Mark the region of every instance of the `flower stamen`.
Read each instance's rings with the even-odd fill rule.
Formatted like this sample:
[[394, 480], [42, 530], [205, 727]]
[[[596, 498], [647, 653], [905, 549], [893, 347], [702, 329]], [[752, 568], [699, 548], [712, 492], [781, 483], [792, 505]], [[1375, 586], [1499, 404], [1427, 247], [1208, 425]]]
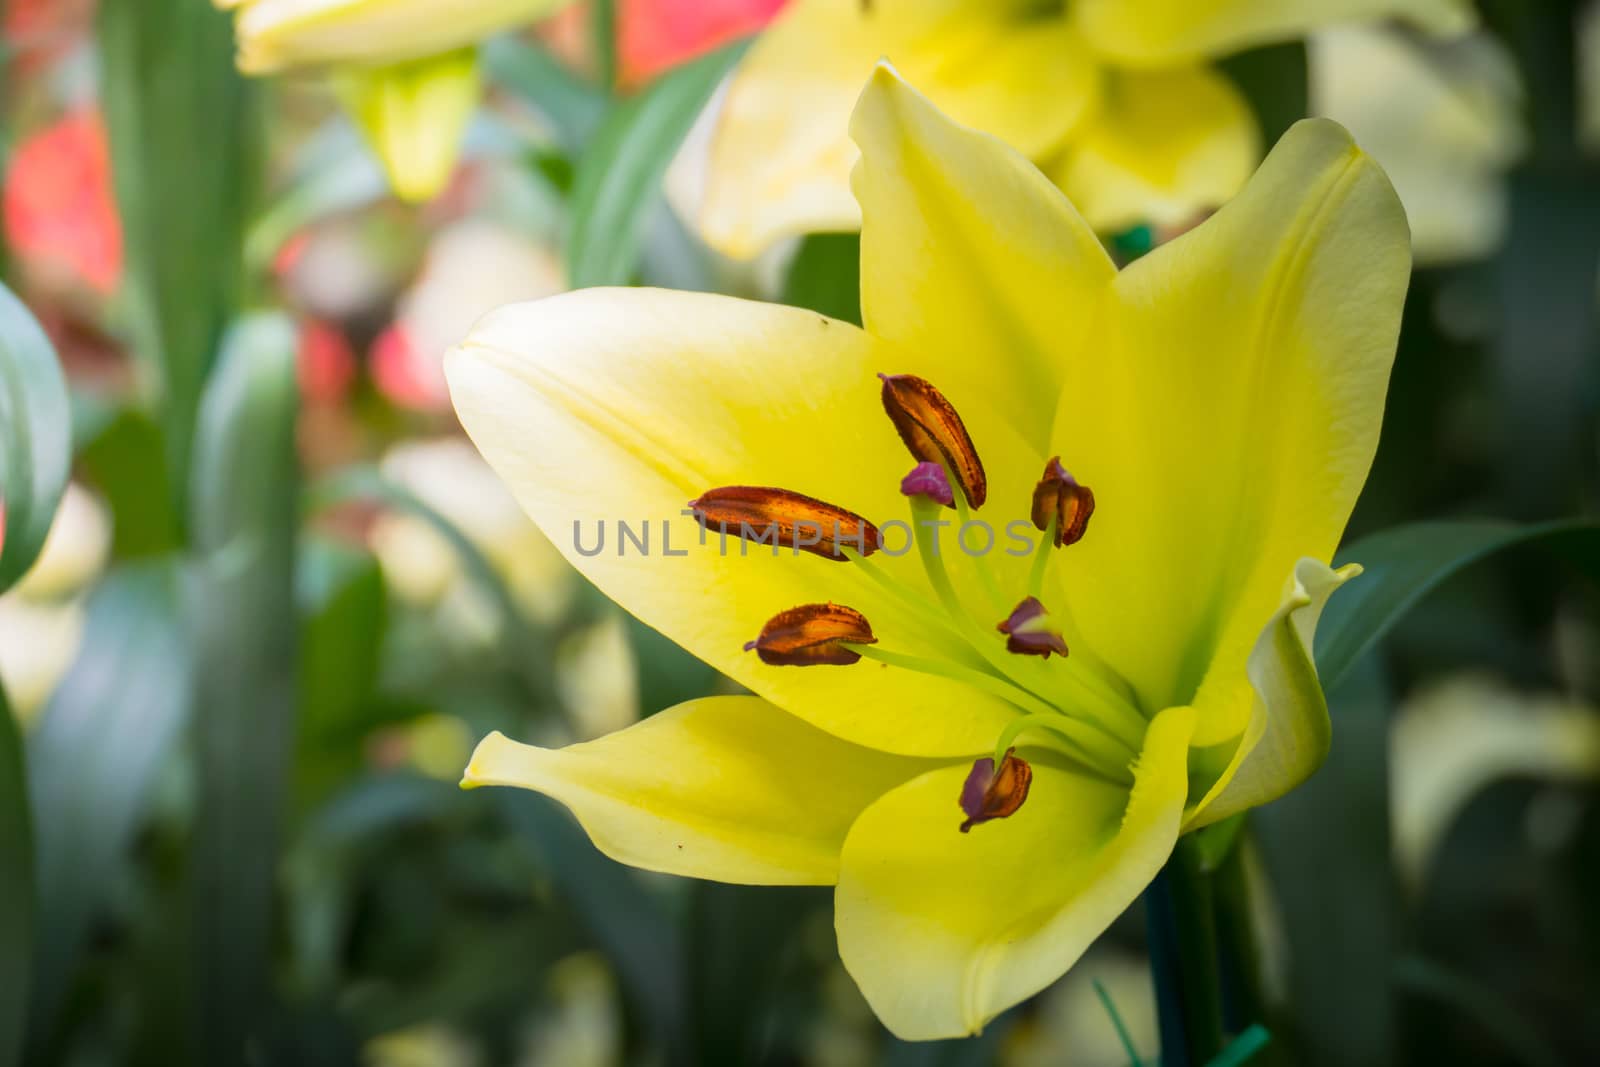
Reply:
[[1033, 777], [1031, 766], [1024, 760], [1014, 755], [1015, 749], [1008, 749], [1000, 759], [982, 758], [975, 761], [962, 789], [959, 804], [966, 817], [960, 825], [960, 832], [967, 834], [975, 825], [1014, 814], [1027, 799]]
[[974, 509], [981, 507], [986, 499], [987, 481], [984, 469], [971, 438], [954, 406], [928, 381], [914, 375], [881, 375], [883, 406], [908, 449], [919, 462], [937, 463], [946, 469]]
[[764, 663], [776, 666], [849, 665], [859, 662], [862, 654], [856, 649], [874, 644], [877, 640], [866, 617], [851, 607], [830, 603], [803, 605], [781, 612], [766, 623], [758, 637], [744, 646], [745, 651], [755, 651]]
[[1050, 535], [1058, 548], [1073, 545], [1083, 538], [1095, 507], [1094, 493], [1087, 487], [1082, 485], [1066, 470], [1057, 455], [1047, 463], [1042, 477], [1033, 491], [1031, 519], [1037, 529]]
[[1050, 620], [1042, 603], [1035, 596], [1028, 596], [1018, 603], [1008, 616], [998, 624], [997, 630], [1007, 636], [1007, 650], [1015, 654], [1034, 655], [1047, 659], [1053, 654], [1065, 657], [1069, 654], [1068, 647], [1059, 630]]
[[881, 547], [880, 532], [862, 516], [809, 496], [779, 488], [743, 486], [727, 486], [709, 490], [688, 504], [695, 518], [703, 528], [758, 543], [790, 548], [837, 561], [847, 561], [847, 548], [867, 557]]

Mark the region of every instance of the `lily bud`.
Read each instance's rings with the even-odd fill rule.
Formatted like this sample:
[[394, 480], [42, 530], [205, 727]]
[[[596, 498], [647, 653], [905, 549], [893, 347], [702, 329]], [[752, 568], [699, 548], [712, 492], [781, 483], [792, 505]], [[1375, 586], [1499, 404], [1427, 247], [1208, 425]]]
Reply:
[[1077, 543], [1083, 537], [1095, 507], [1094, 494], [1089, 488], [1080, 484], [1062, 465], [1059, 457], [1054, 457], [1047, 464], [1043, 476], [1033, 491], [1031, 519], [1036, 528], [1042, 532], [1049, 531], [1053, 520], [1055, 526], [1054, 543], [1059, 548]]
[[967, 833], [974, 825], [1014, 814], [1026, 800], [1032, 781], [1032, 767], [1024, 760], [1014, 755], [1016, 749], [1008, 748], [997, 772], [993, 758], [983, 758], [975, 761], [963, 786], [959, 801], [960, 806], [967, 817], [960, 825], [960, 832]]
[[542, 18], [566, 4], [570, 0], [474, 0], [470, 3], [442, 3], [437, 0], [214, 0], [218, 8], [237, 10], [235, 25], [239, 69], [250, 74], [266, 74], [294, 68], [392, 64], [453, 51], [510, 28]]
[[474, 50], [463, 50], [383, 67], [358, 69], [341, 74], [336, 82], [342, 102], [383, 164], [392, 189], [402, 200], [424, 202], [444, 191], [458, 160], [460, 142], [480, 98], [481, 84]]
[[842, 605], [826, 603], [799, 606], [780, 613], [766, 623], [759, 637], [743, 646], [746, 651], [756, 651], [762, 661], [770, 665], [850, 665], [860, 660], [861, 654], [844, 646], [846, 642], [854, 644], [875, 644], [877, 640], [867, 620], [859, 611]]
[[971, 438], [954, 406], [928, 381], [913, 375], [881, 375], [883, 406], [910, 452], [918, 461], [938, 464], [948, 469], [973, 508], [981, 507], [986, 500], [987, 488], [986, 474]]

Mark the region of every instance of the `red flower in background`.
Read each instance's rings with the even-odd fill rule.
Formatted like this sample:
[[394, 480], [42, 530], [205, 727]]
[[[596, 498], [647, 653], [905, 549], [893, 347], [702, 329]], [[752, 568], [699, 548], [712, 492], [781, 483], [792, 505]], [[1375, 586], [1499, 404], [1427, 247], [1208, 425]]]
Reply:
[[[787, 0], [617, 0], [619, 79], [624, 86], [635, 87], [663, 72], [737, 38], [762, 29], [784, 5]], [[590, 4], [571, 6], [550, 21], [549, 38], [555, 48], [569, 58], [590, 56], [589, 32]]]
[[67, 275], [69, 281], [81, 281], [100, 293], [110, 294], [116, 287], [122, 264], [121, 232], [111, 192], [108, 151], [102, 121], [97, 111], [85, 110], [71, 115], [22, 142], [13, 156], [4, 189], [4, 222], [9, 242], [21, 259], [43, 271]]

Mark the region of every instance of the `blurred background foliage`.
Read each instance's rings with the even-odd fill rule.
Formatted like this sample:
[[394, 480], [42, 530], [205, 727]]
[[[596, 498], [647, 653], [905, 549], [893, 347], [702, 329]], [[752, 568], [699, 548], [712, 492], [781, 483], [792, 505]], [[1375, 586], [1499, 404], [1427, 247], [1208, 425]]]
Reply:
[[[0, 1064], [372, 1064], [387, 1067], [654, 1064], [1003, 1065], [1154, 1063], [1156, 1026], [1141, 917], [1131, 913], [1060, 983], [970, 1041], [904, 1046], [883, 1033], [838, 964], [825, 890], [754, 890], [641, 875], [602, 858], [563, 810], [530, 793], [455, 788], [473, 742], [491, 729], [547, 744], [590, 738], [729, 683], [597, 596], [531, 526], [456, 429], [440, 371], [441, 353], [490, 307], [590, 284], [653, 284], [779, 299], [859, 322], [856, 237], [817, 234], [744, 264], [719, 257], [691, 235], [703, 109], [774, 1], [719, 16], [668, 0], [597, 0], [480, 47], [487, 89], [446, 192], [423, 206], [400, 203], [329, 87], [311, 80], [247, 81], [234, 72], [230, 18], [198, 0], [13, 0], [4, 8], [4, 275], [0, 327]], [[1387, 26], [1347, 27], [1226, 60], [1270, 140], [1304, 113], [1339, 117], [1390, 171], [1411, 213], [1418, 254], [1377, 466], [1350, 532], [1371, 577], [1331, 607], [1319, 655], [1336, 721], [1332, 759], [1304, 789], [1258, 813], [1219, 875], [1264, 886], [1259, 913], [1233, 916], [1261, 945], [1261, 967], [1229, 987], [1269, 1005], [1273, 1041], [1252, 1063], [1589, 1065], [1600, 1061], [1600, 661], [1595, 579], [1600, 578], [1600, 380], [1600, 6], [1567, 0], [1481, 0], [1482, 30], [1445, 44]], [[1141, 227], [1112, 242], [1129, 259], [1167, 235]]]

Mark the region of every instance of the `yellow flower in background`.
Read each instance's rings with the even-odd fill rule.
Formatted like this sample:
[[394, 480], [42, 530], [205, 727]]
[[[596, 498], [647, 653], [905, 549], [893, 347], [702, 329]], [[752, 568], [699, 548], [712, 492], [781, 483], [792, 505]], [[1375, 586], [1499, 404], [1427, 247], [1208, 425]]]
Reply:
[[884, 56], [956, 120], [994, 134], [1047, 168], [1093, 228], [1105, 233], [1138, 224], [1181, 225], [1235, 195], [1260, 159], [1259, 131], [1245, 99], [1206, 60], [1338, 22], [1395, 15], [1440, 32], [1459, 32], [1473, 21], [1466, 0], [832, 0], [794, 0], [752, 47], [732, 77], [713, 136], [698, 228], [714, 248], [747, 259], [785, 236], [858, 228], [861, 219], [847, 180], [856, 152], [847, 135], [847, 119], [871, 64]]
[[[518, 604], [536, 621], [551, 622], [565, 610], [575, 590], [575, 574], [468, 442], [457, 437], [403, 442], [392, 447], [380, 463], [383, 476], [409, 491], [457, 527], [493, 565]], [[497, 624], [494, 608], [468, 578], [456, 551], [432, 525], [413, 515], [387, 511], [375, 523], [369, 537], [390, 588], [401, 600], [446, 612], [463, 630], [485, 632]]]
[[309, 69], [332, 72], [341, 98], [383, 162], [396, 194], [408, 200], [427, 200], [442, 190], [452, 173], [465, 127], [478, 101], [481, 89], [473, 45], [482, 38], [547, 16], [569, 0], [478, 0], [450, 5], [433, 0], [213, 0], [219, 8], [236, 10], [238, 65], [247, 74], [262, 75]]
[[19, 720], [26, 724], [41, 710], [76, 657], [86, 620], [81, 595], [103, 571], [111, 546], [111, 520], [105, 505], [86, 489], [69, 482], [38, 558], [20, 582], [0, 598], [0, 681]]
[[[493, 313], [446, 359], [452, 397], [467, 432], [535, 521], [601, 592], [757, 694], [689, 701], [597, 741], [550, 751], [489, 736], [469, 764], [464, 784], [528, 787], [562, 800], [609, 856], [651, 870], [746, 884], [834, 884], [840, 956], [880, 1018], [902, 1038], [966, 1035], [1059, 977], [1148, 884], [1183, 833], [1277, 797], [1307, 777], [1326, 753], [1330, 725], [1309, 649], [1325, 599], [1357, 569], [1328, 567], [1375, 450], [1410, 263], [1405, 218], [1387, 179], [1330, 121], [1297, 124], [1237, 198], [1200, 226], [1119, 272], [1068, 200], [1022, 156], [991, 136], [956, 125], [881, 65], [854, 112], [865, 330], [806, 311], [710, 295], [644, 290], [587, 290]], [[1033, 557], [972, 549], [951, 525], [980, 510], [998, 538], [1028, 530]], [[649, 522], [650, 553], [594, 540], [600, 521]], [[771, 529], [778, 545], [745, 542], [740, 520]]]
[[1512, 58], [1493, 36], [1474, 34], [1447, 41], [1430, 40], [1389, 27], [1342, 27], [1318, 33], [1309, 42], [1310, 110], [1344, 124], [1385, 169], [1406, 207], [1417, 260], [1432, 263], [1486, 256], [1499, 244], [1506, 223], [1507, 195], [1503, 176], [1527, 146], [1522, 117], [1522, 91]]

